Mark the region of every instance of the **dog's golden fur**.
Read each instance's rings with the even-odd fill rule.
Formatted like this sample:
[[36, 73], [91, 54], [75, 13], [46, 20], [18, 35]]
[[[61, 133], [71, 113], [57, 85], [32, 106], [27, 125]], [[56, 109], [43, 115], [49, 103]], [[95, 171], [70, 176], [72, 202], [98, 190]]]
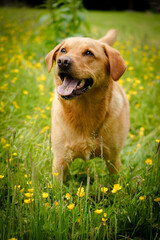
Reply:
[[[52, 109], [52, 146], [54, 155], [53, 168], [53, 172], [61, 172], [63, 168], [64, 176], [65, 179], [68, 166], [77, 157], [88, 159], [94, 156], [101, 156], [103, 151], [103, 157], [106, 161], [110, 173], [116, 173], [120, 166], [120, 153], [124, 145], [129, 129], [129, 106], [127, 98], [123, 90], [120, 86], [117, 81], [125, 71], [126, 66], [119, 52], [110, 46], [115, 41], [117, 33], [116, 30], [110, 30], [105, 37], [99, 40], [95, 40], [88, 38], [77, 37], [69, 38], [65, 40], [57, 46], [46, 56], [46, 60], [48, 72], [50, 72], [54, 62], [56, 61], [54, 82], [55, 84], [55, 94]], [[64, 57], [72, 62], [69, 70], [65, 70], [75, 79], [92, 79], [92, 86], [87, 91], [71, 100], [64, 99], [64, 96], [61, 96], [59, 88], [62, 84], [62, 80], [59, 73], [60, 72], [59, 59], [63, 59]]]

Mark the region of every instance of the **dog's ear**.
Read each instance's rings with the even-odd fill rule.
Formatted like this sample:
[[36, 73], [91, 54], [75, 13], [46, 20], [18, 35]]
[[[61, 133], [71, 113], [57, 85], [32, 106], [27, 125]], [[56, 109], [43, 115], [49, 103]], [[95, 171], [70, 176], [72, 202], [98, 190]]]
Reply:
[[116, 40], [117, 39], [117, 35], [118, 31], [116, 29], [113, 29], [109, 30], [105, 36], [98, 40], [104, 43], [106, 43], [111, 46], [112, 44], [113, 46], [113, 44]]
[[47, 66], [48, 74], [51, 70], [53, 65], [53, 61], [57, 60], [56, 59], [56, 56], [59, 50], [63, 43], [63, 42], [59, 44], [54, 48], [54, 49], [49, 52], [45, 58], [45, 59]]
[[120, 52], [115, 49], [111, 47], [106, 44], [103, 45], [105, 52], [106, 56], [108, 57], [110, 69], [110, 74], [113, 80], [117, 81], [123, 74], [125, 71], [127, 67], [120, 53]]

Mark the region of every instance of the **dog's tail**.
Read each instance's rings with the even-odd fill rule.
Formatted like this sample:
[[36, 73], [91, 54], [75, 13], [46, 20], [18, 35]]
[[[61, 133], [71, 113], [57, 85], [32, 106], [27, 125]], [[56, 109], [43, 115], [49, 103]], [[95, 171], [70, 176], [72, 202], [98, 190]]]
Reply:
[[102, 42], [106, 43], [111, 46], [112, 46], [115, 41], [116, 41], [118, 32], [116, 29], [112, 29], [110, 30], [109, 30], [105, 36], [100, 39], [98, 39]]

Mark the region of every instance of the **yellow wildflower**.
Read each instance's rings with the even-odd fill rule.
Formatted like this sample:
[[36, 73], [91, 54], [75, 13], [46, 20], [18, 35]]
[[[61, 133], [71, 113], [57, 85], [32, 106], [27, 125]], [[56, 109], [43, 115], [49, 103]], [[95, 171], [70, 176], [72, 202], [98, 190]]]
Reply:
[[6, 144], [2, 147], [5, 148], [11, 147], [10, 146], [10, 144]]
[[24, 193], [25, 197], [29, 198], [33, 197], [33, 193], [25, 193], [25, 195]]
[[133, 66], [131, 66], [127, 68], [129, 69], [127, 70], [132, 71], [134, 69]]
[[13, 153], [13, 156], [17, 156], [17, 153]]
[[81, 223], [81, 221], [79, 217], [78, 220], [79, 226]]
[[41, 69], [42, 67], [41, 63], [39, 62], [38, 61], [35, 65], [36, 68]]
[[48, 198], [48, 193], [43, 193], [42, 196], [42, 198]]
[[94, 211], [94, 213], [99, 214], [101, 214], [103, 211], [103, 209], [98, 209]]
[[118, 191], [122, 189], [122, 187], [118, 184], [114, 184], [114, 186], [112, 192], [112, 193], [116, 193]]
[[143, 127], [141, 127], [138, 134], [140, 135], [138, 136], [144, 136], [144, 134], [145, 128]]
[[52, 189], [53, 188], [53, 184], [51, 182], [48, 186], [49, 189]]
[[109, 189], [105, 187], [101, 187], [101, 192], [106, 193], [108, 190]]
[[45, 205], [48, 210], [49, 205], [48, 201], [47, 203], [46, 201]]
[[40, 133], [42, 134], [51, 128], [49, 126], [45, 126], [41, 131]]
[[6, 139], [2, 138], [1, 137], [1, 141], [4, 145], [6, 143]]
[[0, 179], [3, 179], [4, 177], [4, 175], [0, 175]]
[[58, 206], [58, 202], [56, 201], [55, 203], [55, 207], [57, 207]]
[[105, 217], [107, 217], [107, 213], [104, 213], [102, 219], [103, 225], [105, 226], [106, 225], [106, 221], [109, 219]]
[[46, 115], [41, 113], [40, 115], [42, 118], [47, 119], [47, 116]]
[[140, 107], [140, 104], [136, 104], [135, 107], [138, 108]]
[[147, 165], [152, 165], [152, 160], [148, 158], [145, 162]]
[[158, 139], [156, 139], [156, 143], [160, 143], [160, 140]]
[[10, 71], [13, 73], [18, 73], [19, 71], [19, 69], [14, 69]]
[[74, 202], [73, 204], [68, 205], [67, 208], [70, 210], [72, 210], [75, 206]]
[[11, 81], [13, 84], [18, 80], [17, 76], [16, 78], [15, 76]]
[[50, 92], [50, 97], [51, 95], [50, 102], [52, 102], [54, 98], [54, 93], [52, 92]]
[[6, 83], [0, 86], [0, 90], [4, 91], [7, 90], [8, 90], [8, 83]]
[[144, 50], [148, 50], [149, 48], [149, 46], [148, 45], [144, 45]]
[[160, 197], [154, 199], [155, 202], [159, 202], [160, 201]]
[[140, 196], [139, 199], [140, 200], [142, 201], [146, 199], [146, 196]]
[[24, 203], [29, 204], [33, 202], [35, 200], [30, 198], [29, 199], [25, 199], [24, 202]]
[[44, 113], [44, 110], [39, 107], [34, 107], [34, 109], [42, 113]]
[[30, 120], [31, 119], [33, 118], [29, 115], [26, 115], [26, 118]]
[[17, 238], [9, 238], [11, 239], [7, 239], [10, 240], [17, 240]]
[[68, 201], [70, 198], [70, 194], [68, 193], [66, 193], [65, 197]]
[[105, 222], [109, 219], [102, 217], [102, 221]]
[[32, 184], [32, 181], [27, 181], [28, 186], [30, 184]]
[[54, 176], [58, 176], [60, 174], [57, 172], [51, 174]]
[[85, 195], [84, 188], [82, 187], [80, 188], [78, 188], [77, 195], [77, 196], [82, 197]]
[[40, 91], [44, 91], [44, 85], [43, 84], [39, 84], [38, 87]]
[[24, 95], [28, 95], [28, 91], [24, 90], [23, 93]]
[[40, 76], [36, 78], [38, 82], [41, 82], [46, 81], [46, 76], [43, 74], [41, 75]]
[[16, 109], [19, 109], [20, 107], [15, 100], [14, 102], [13, 100], [13, 104]]
[[32, 189], [28, 189], [29, 194], [30, 193], [33, 193], [34, 191], [33, 187]]

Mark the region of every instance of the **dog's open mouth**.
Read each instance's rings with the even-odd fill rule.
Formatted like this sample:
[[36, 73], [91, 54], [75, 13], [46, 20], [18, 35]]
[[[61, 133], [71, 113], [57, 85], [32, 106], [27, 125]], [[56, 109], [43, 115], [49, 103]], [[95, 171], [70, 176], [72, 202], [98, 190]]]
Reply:
[[76, 79], [68, 75], [62, 74], [60, 74], [60, 77], [62, 81], [62, 85], [60, 85], [57, 89], [57, 90], [61, 97], [67, 100], [69, 100], [75, 98], [75, 97], [80, 95], [90, 89], [93, 84], [93, 80], [91, 78], [89, 79]]

